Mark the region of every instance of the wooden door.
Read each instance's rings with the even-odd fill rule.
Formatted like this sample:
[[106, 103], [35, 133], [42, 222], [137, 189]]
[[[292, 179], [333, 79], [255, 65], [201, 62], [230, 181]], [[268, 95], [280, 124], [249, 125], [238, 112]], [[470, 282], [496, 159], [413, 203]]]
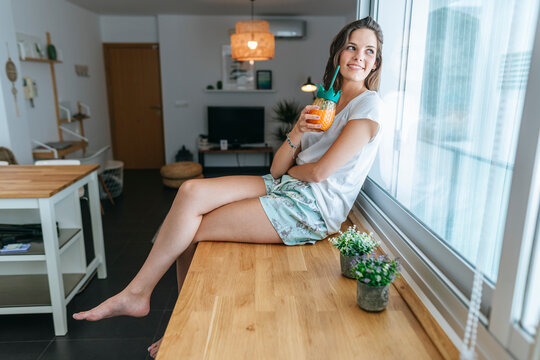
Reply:
[[110, 120], [113, 150], [115, 158], [124, 162], [125, 169], [151, 169], [160, 168], [164, 163], [164, 144], [160, 72], [159, 49], [157, 44], [118, 44], [104, 44], [104, 52], [106, 71]]

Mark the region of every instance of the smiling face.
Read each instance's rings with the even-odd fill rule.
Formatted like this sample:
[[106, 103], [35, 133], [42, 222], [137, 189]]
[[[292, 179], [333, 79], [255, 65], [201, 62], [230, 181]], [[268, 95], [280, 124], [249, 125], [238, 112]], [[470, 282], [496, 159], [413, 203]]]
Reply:
[[371, 71], [376, 68], [377, 42], [377, 38], [374, 32], [369, 29], [362, 28], [353, 31], [350, 35], [349, 40], [339, 58], [340, 72], [343, 78], [344, 84], [349, 81], [358, 82], [364, 85], [364, 81]]

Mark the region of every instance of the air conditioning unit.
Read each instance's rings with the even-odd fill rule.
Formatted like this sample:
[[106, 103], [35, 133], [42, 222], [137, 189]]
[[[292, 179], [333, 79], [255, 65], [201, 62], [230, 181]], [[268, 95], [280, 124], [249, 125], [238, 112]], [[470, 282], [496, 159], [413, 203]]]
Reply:
[[304, 38], [306, 34], [306, 20], [286, 19], [271, 19], [266, 21], [270, 22], [269, 23], [269, 31], [273, 34], [275, 38], [298, 38], [296, 39]]

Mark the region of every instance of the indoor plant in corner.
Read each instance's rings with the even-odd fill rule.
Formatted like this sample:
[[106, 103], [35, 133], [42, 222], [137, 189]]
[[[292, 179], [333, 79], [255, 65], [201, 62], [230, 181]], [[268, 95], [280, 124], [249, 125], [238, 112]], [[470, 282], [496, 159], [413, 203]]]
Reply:
[[338, 236], [328, 239], [340, 252], [340, 261], [342, 274], [346, 277], [353, 279], [355, 278], [352, 268], [360, 259], [364, 255], [370, 254], [379, 244], [373, 237], [372, 234], [362, 233], [356, 230], [356, 224], [344, 232], [340, 232]]
[[275, 135], [276, 139], [283, 141], [286, 139], [288, 133], [291, 131], [299, 117], [302, 110], [302, 108], [299, 104], [294, 101], [290, 100], [281, 100], [272, 108], [275, 114], [273, 118], [281, 123], [280, 127], [276, 130]]
[[397, 260], [389, 259], [386, 255], [376, 256], [373, 254], [362, 256], [353, 269], [354, 274], [357, 280], [357, 305], [364, 310], [371, 312], [376, 312], [384, 310], [386, 308], [388, 301], [389, 284], [393, 282], [400, 273], [400, 265]]

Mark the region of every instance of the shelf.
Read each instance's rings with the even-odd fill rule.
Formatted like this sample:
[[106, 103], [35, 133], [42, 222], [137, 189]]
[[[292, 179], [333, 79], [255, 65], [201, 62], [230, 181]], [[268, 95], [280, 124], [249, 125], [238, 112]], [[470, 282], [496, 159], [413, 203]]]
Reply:
[[72, 120], [71, 122], [66, 119], [60, 119], [60, 122], [63, 123], [72, 123], [76, 121], [80, 121], [91, 118], [90, 117], [90, 116], [85, 115], [79, 116], [74, 115], [72, 116]]
[[222, 154], [227, 153], [271, 153], [273, 152], [273, 148], [269, 147], [254, 147], [244, 148], [232, 149], [222, 150], [221, 151], [219, 147], [217, 148], [212, 148], [205, 150], [198, 150], [199, 153], [203, 153], [207, 154], [214, 153], [218, 153]]
[[[48, 279], [46, 274], [39, 274], [37, 275], [6, 275], [0, 276], [0, 287], [2, 295], [0, 298], [0, 307], [43, 306], [51, 305]], [[66, 298], [86, 274], [62, 274], [64, 285], [64, 295]]]
[[[44, 248], [43, 241], [30, 241], [31, 247], [27, 252], [22, 253], [8, 254], [0, 254], [0, 262], [5, 261], [14, 261], [23, 260], [22, 257], [25, 256], [31, 256], [31, 258], [24, 258], [24, 260], [45, 260], [45, 253]], [[76, 238], [76, 235], [82, 231], [79, 229], [60, 229], [59, 242], [60, 253], [66, 250], [73, 242]]]
[[[69, 154], [79, 150], [85, 150], [88, 145], [88, 143], [84, 141], [69, 141], [73, 145], [69, 147], [61, 150], [57, 150], [58, 158], [61, 158]], [[54, 159], [55, 157], [53, 152], [46, 149], [42, 151], [33, 149], [33, 159]]]
[[204, 92], [211, 93], [276, 93], [276, 90], [271, 90], [273, 89], [267, 90], [248, 89], [240, 90], [211, 90], [205, 89]]
[[45, 59], [39, 58], [31, 58], [27, 57], [23, 59], [24, 58], [19, 57], [20, 61], [27, 62], [33, 62], [52, 63], [62, 63], [62, 61], [58, 60]]

